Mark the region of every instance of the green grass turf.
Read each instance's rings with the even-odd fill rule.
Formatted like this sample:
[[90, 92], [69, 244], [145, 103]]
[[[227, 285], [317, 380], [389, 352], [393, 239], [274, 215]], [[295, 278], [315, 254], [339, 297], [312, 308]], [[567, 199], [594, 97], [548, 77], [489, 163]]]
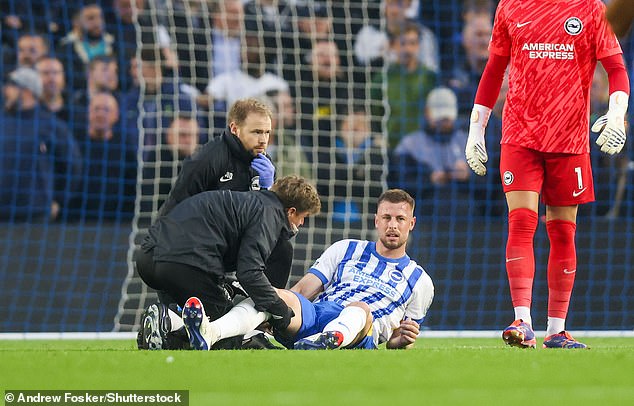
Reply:
[[455, 404], [459, 403], [483, 405], [508, 404], [531, 405], [634, 405], [634, 338], [584, 338], [592, 350], [524, 350], [505, 347], [500, 339], [426, 339], [418, 341], [415, 349], [407, 351], [219, 351], [206, 352], [182, 351], [137, 351], [133, 341], [0, 341], [0, 389], [49, 389], [162, 390], [173, 389], [190, 390], [190, 405], [263, 405], [380, 405], [385, 406]]

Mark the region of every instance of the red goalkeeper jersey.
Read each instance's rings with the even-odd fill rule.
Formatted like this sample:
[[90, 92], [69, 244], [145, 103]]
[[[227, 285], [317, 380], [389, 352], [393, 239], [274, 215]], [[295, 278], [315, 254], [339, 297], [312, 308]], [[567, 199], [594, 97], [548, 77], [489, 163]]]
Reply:
[[489, 52], [504, 56], [510, 56], [509, 77], [509, 90], [504, 108], [502, 142], [545, 152], [572, 153], [576, 154], [589, 152], [589, 101], [591, 84], [597, 60], [612, 55], [622, 53], [620, 44], [604, 18], [604, 4], [599, 0], [503, 0], [498, 4]]

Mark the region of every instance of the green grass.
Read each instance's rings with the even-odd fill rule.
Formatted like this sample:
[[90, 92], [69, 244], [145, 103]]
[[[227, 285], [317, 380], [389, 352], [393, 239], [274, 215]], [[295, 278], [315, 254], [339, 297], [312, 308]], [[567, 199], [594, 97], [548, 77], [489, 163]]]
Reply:
[[205, 352], [181, 351], [137, 351], [133, 341], [0, 341], [0, 389], [54, 389], [159, 390], [175, 389], [190, 390], [190, 405], [262, 405], [379, 405], [386, 406], [407, 405], [466, 404], [491, 405], [498, 404], [547, 405], [551, 404], [590, 405], [634, 404], [634, 338], [584, 338], [592, 350], [523, 350], [504, 347], [500, 339], [427, 339], [420, 339], [415, 349], [408, 351], [220, 351]]

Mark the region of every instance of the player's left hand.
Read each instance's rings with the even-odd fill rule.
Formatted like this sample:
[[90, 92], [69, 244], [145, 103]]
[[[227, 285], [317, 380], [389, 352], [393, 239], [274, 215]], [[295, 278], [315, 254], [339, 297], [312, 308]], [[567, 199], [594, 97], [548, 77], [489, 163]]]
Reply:
[[394, 330], [392, 335], [385, 346], [389, 349], [397, 349], [406, 348], [412, 345], [416, 340], [420, 331], [418, 323], [408, 319], [403, 319], [398, 328]]
[[601, 151], [610, 155], [619, 153], [622, 149], [626, 141], [625, 122], [625, 115], [627, 108], [627, 101], [628, 95], [624, 92], [618, 91], [610, 95], [610, 100], [608, 113], [598, 118], [592, 126], [591, 130], [600, 134], [595, 143], [601, 147]]
[[261, 153], [251, 161], [251, 166], [254, 170], [258, 172], [259, 178], [259, 183], [261, 188], [268, 189], [273, 185], [274, 178], [275, 172], [275, 168], [273, 164], [264, 154]]

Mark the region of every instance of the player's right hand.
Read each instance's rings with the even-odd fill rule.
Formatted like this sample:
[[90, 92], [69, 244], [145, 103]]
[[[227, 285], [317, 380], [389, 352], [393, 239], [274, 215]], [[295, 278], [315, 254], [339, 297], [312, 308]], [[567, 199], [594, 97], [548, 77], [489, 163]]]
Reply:
[[469, 166], [477, 175], [482, 176], [486, 174], [486, 168], [485, 164], [488, 160], [485, 143], [485, 130], [491, 111], [489, 108], [479, 105], [474, 105], [471, 115], [469, 131], [465, 152], [466, 160]]

